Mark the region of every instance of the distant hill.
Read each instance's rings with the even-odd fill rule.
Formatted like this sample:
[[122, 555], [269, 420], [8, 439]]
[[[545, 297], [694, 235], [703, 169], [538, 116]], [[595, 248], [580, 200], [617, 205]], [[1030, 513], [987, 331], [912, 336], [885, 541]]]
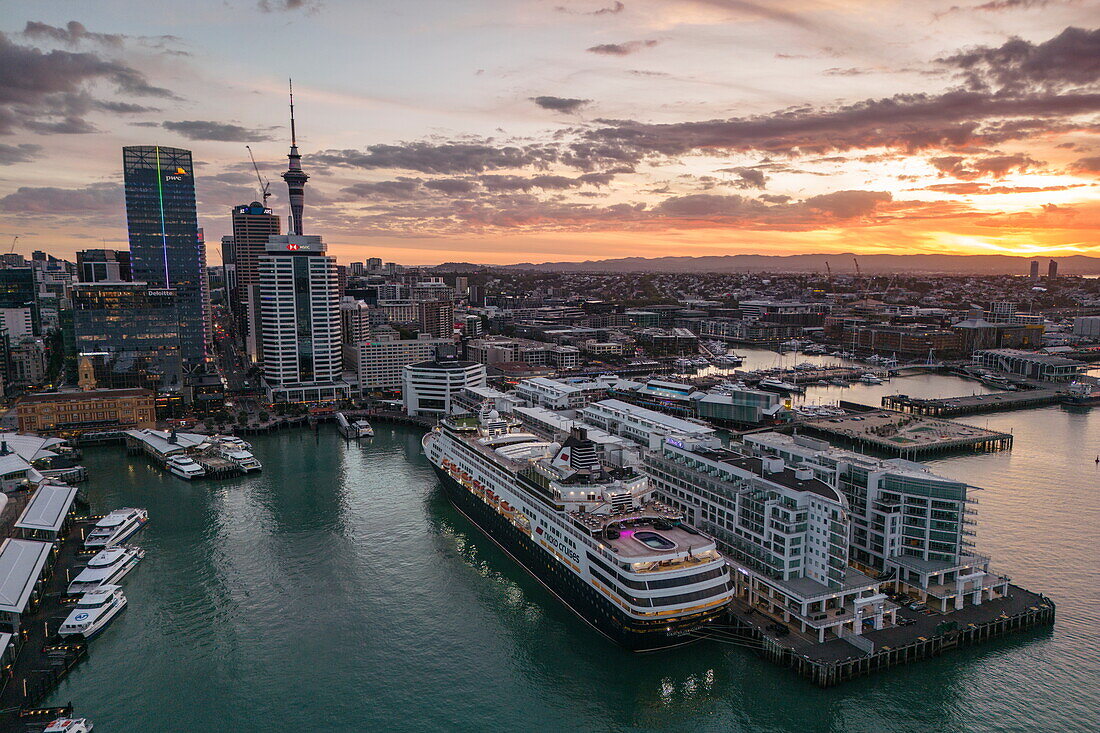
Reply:
[[[489, 269], [528, 270], [555, 272], [663, 272], [667, 273], [716, 272], [826, 273], [826, 261], [834, 274], [855, 273], [855, 257], [863, 274], [925, 273], [964, 274], [1027, 275], [1033, 258], [1040, 262], [1040, 273], [1046, 275], [1049, 257], [1021, 257], [998, 255], [950, 255], [928, 254], [899, 255], [887, 254], [859, 255], [851, 253], [836, 254], [806, 254], [783, 256], [745, 254], [721, 256], [640, 258], [636, 257], [578, 262], [527, 263], [499, 266], [445, 264], [440, 269], [454, 270], [468, 267], [470, 271]], [[1100, 258], [1075, 255], [1055, 258], [1061, 275], [1100, 275]]]

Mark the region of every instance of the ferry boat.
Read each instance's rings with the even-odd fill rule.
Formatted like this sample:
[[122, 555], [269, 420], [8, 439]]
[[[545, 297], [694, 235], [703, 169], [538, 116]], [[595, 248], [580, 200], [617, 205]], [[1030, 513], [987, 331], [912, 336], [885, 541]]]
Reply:
[[101, 632], [126, 606], [127, 601], [119, 585], [104, 585], [83, 595], [58, 630], [60, 636], [82, 636], [89, 639]]
[[806, 390], [799, 385], [778, 379], [770, 378], [766, 378], [759, 381], [759, 387], [765, 390], [782, 393], [801, 393]]
[[1059, 401], [1063, 404], [1071, 406], [1093, 406], [1100, 405], [1100, 389], [1090, 383], [1080, 382], [1073, 382], [1068, 387], [1066, 391], [1059, 396]]
[[683, 522], [682, 513], [653, 499], [649, 478], [629, 468], [604, 466], [598, 459], [595, 445], [583, 428], [575, 427], [563, 443], [548, 442], [524, 430], [518, 420], [502, 418], [495, 410], [482, 410], [478, 417], [470, 414], [446, 416], [423, 440], [424, 451], [441, 479], [445, 492], [456, 508], [582, 619], [606, 637], [633, 651], [648, 651], [687, 644], [698, 638], [698, 630], [722, 614], [732, 597], [734, 584], [728, 566], [712, 539]]
[[67, 592], [71, 595], [86, 593], [105, 585], [117, 583], [131, 571], [144, 556], [145, 552], [142, 548], [127, 546], [116, 546], [101, 551], [92, 558], [87, 565], [70, 583]]
[[92, 722], [84, 718], [58, 718], [48, 723], [42, 733], [91, 733], [94, 727]]
[[175, 455], [167, 459], [166, 466], [170, 473], [178, 477], [188, 480], [199, 478], [205, 475], [205, 469], [191, 457], [182, 455]]
[[254, 471], [260, 471], [263, 465], [256, 459], [252, 453], [247, 450], [231, 445], [222, 444], [218, 449], [218, 453], [224, 458], [234, 463], [246, 473]]
[[337, 426], [343, 436], [349, 439], [357, 439], [365, 437], [373, 437], [374, 431], [369, 422], [365, 419], [350, 420], [341, 412], [336, 412], [336, 418]]
[[113, 511], [105, 517], [100, 519], [85, 539], [84, 546], [89, 549], [108, 548], [120, 544], [130, 537], [142, 528], [148, 520], [148, 513], [145, 509], [129, 508], [124, 508]]
[[216, 442], [222, 445], [234, 447], [246, 451], [251, 451], [252, 445], [246, 441], [236, 436], [230, 435], [218, 435], [213, 437]]

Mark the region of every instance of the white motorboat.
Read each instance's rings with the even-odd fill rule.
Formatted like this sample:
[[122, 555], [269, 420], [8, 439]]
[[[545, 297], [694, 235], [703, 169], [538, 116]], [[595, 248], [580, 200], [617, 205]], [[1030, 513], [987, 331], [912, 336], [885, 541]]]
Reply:
[[865, 384], [875, 385], [884, 383], [884, 380], [877, 376], [873, 374], [868, 373], [863, 375], [859, 379], [859, 381]]
[[190, 480], [201, 477], [205, 474], [205, 470], [200, 464], [190, 457], [182, 455], [170, 456], [165, 465], [171, 473], [186, 480]]
[[94, 727], [92, 722], [84, 718], [57, 718], [49, 723], [43, 730], [43, 733], [91, 733]]
[[90, 592], [102, 586], [117, 583], [131, 571], [144, 556], [145, 550], [130, 546], [116, 546], [101, 551], [92, 558], [87, 565], [71, 582], [68, 587], [68, 594], [73, 595]]
[[760, 381], [759, 386], [762, 389], [783, 393], [801, 393], [806, 390], [802, 387], [792, 383], [777, 379], [764, 379]]
[[228, 435], [218, 435], [213, 438], [222, 445], [230, 446], [244, 450], [249, 450], [253, 447], [251, 444], [236, 436]]
[[113, 511], [105, 517], [100, 519], [85, 539], [85, 547], [90, 549], [112, 547], [123, 542], [142, 528], [148, 520], [148, 513], [145, 509], [129, 508], [124, 508]]
[[105, 585], [83, 595], [58, 630], [60, 636], [82, 636], [87, 639], [101, 632], [113, 618], [125, 608], [127, 601], [119, 585]]

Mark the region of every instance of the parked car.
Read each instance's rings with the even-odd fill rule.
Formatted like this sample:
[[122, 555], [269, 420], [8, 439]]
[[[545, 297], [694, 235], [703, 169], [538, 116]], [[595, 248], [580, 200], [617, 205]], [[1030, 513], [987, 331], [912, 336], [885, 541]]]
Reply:
[[909, 610], [916, 611], [923, 611], [927, 609], [926, 604], [920, 601], [916, 601], [911, 603], [907, 606]]

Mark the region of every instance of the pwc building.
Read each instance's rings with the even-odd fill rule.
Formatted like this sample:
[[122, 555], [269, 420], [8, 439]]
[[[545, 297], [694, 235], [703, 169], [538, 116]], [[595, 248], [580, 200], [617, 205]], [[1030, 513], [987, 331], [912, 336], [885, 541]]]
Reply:
[[133, 280], [174, 291], [182, 363], [186, 374], [197, 374], [203, 372], [209, 335], [205, 247], [197, 221], [192, 153], [183, 149], [157, 146], [130, 146], [123, 149], [126, 204]]

